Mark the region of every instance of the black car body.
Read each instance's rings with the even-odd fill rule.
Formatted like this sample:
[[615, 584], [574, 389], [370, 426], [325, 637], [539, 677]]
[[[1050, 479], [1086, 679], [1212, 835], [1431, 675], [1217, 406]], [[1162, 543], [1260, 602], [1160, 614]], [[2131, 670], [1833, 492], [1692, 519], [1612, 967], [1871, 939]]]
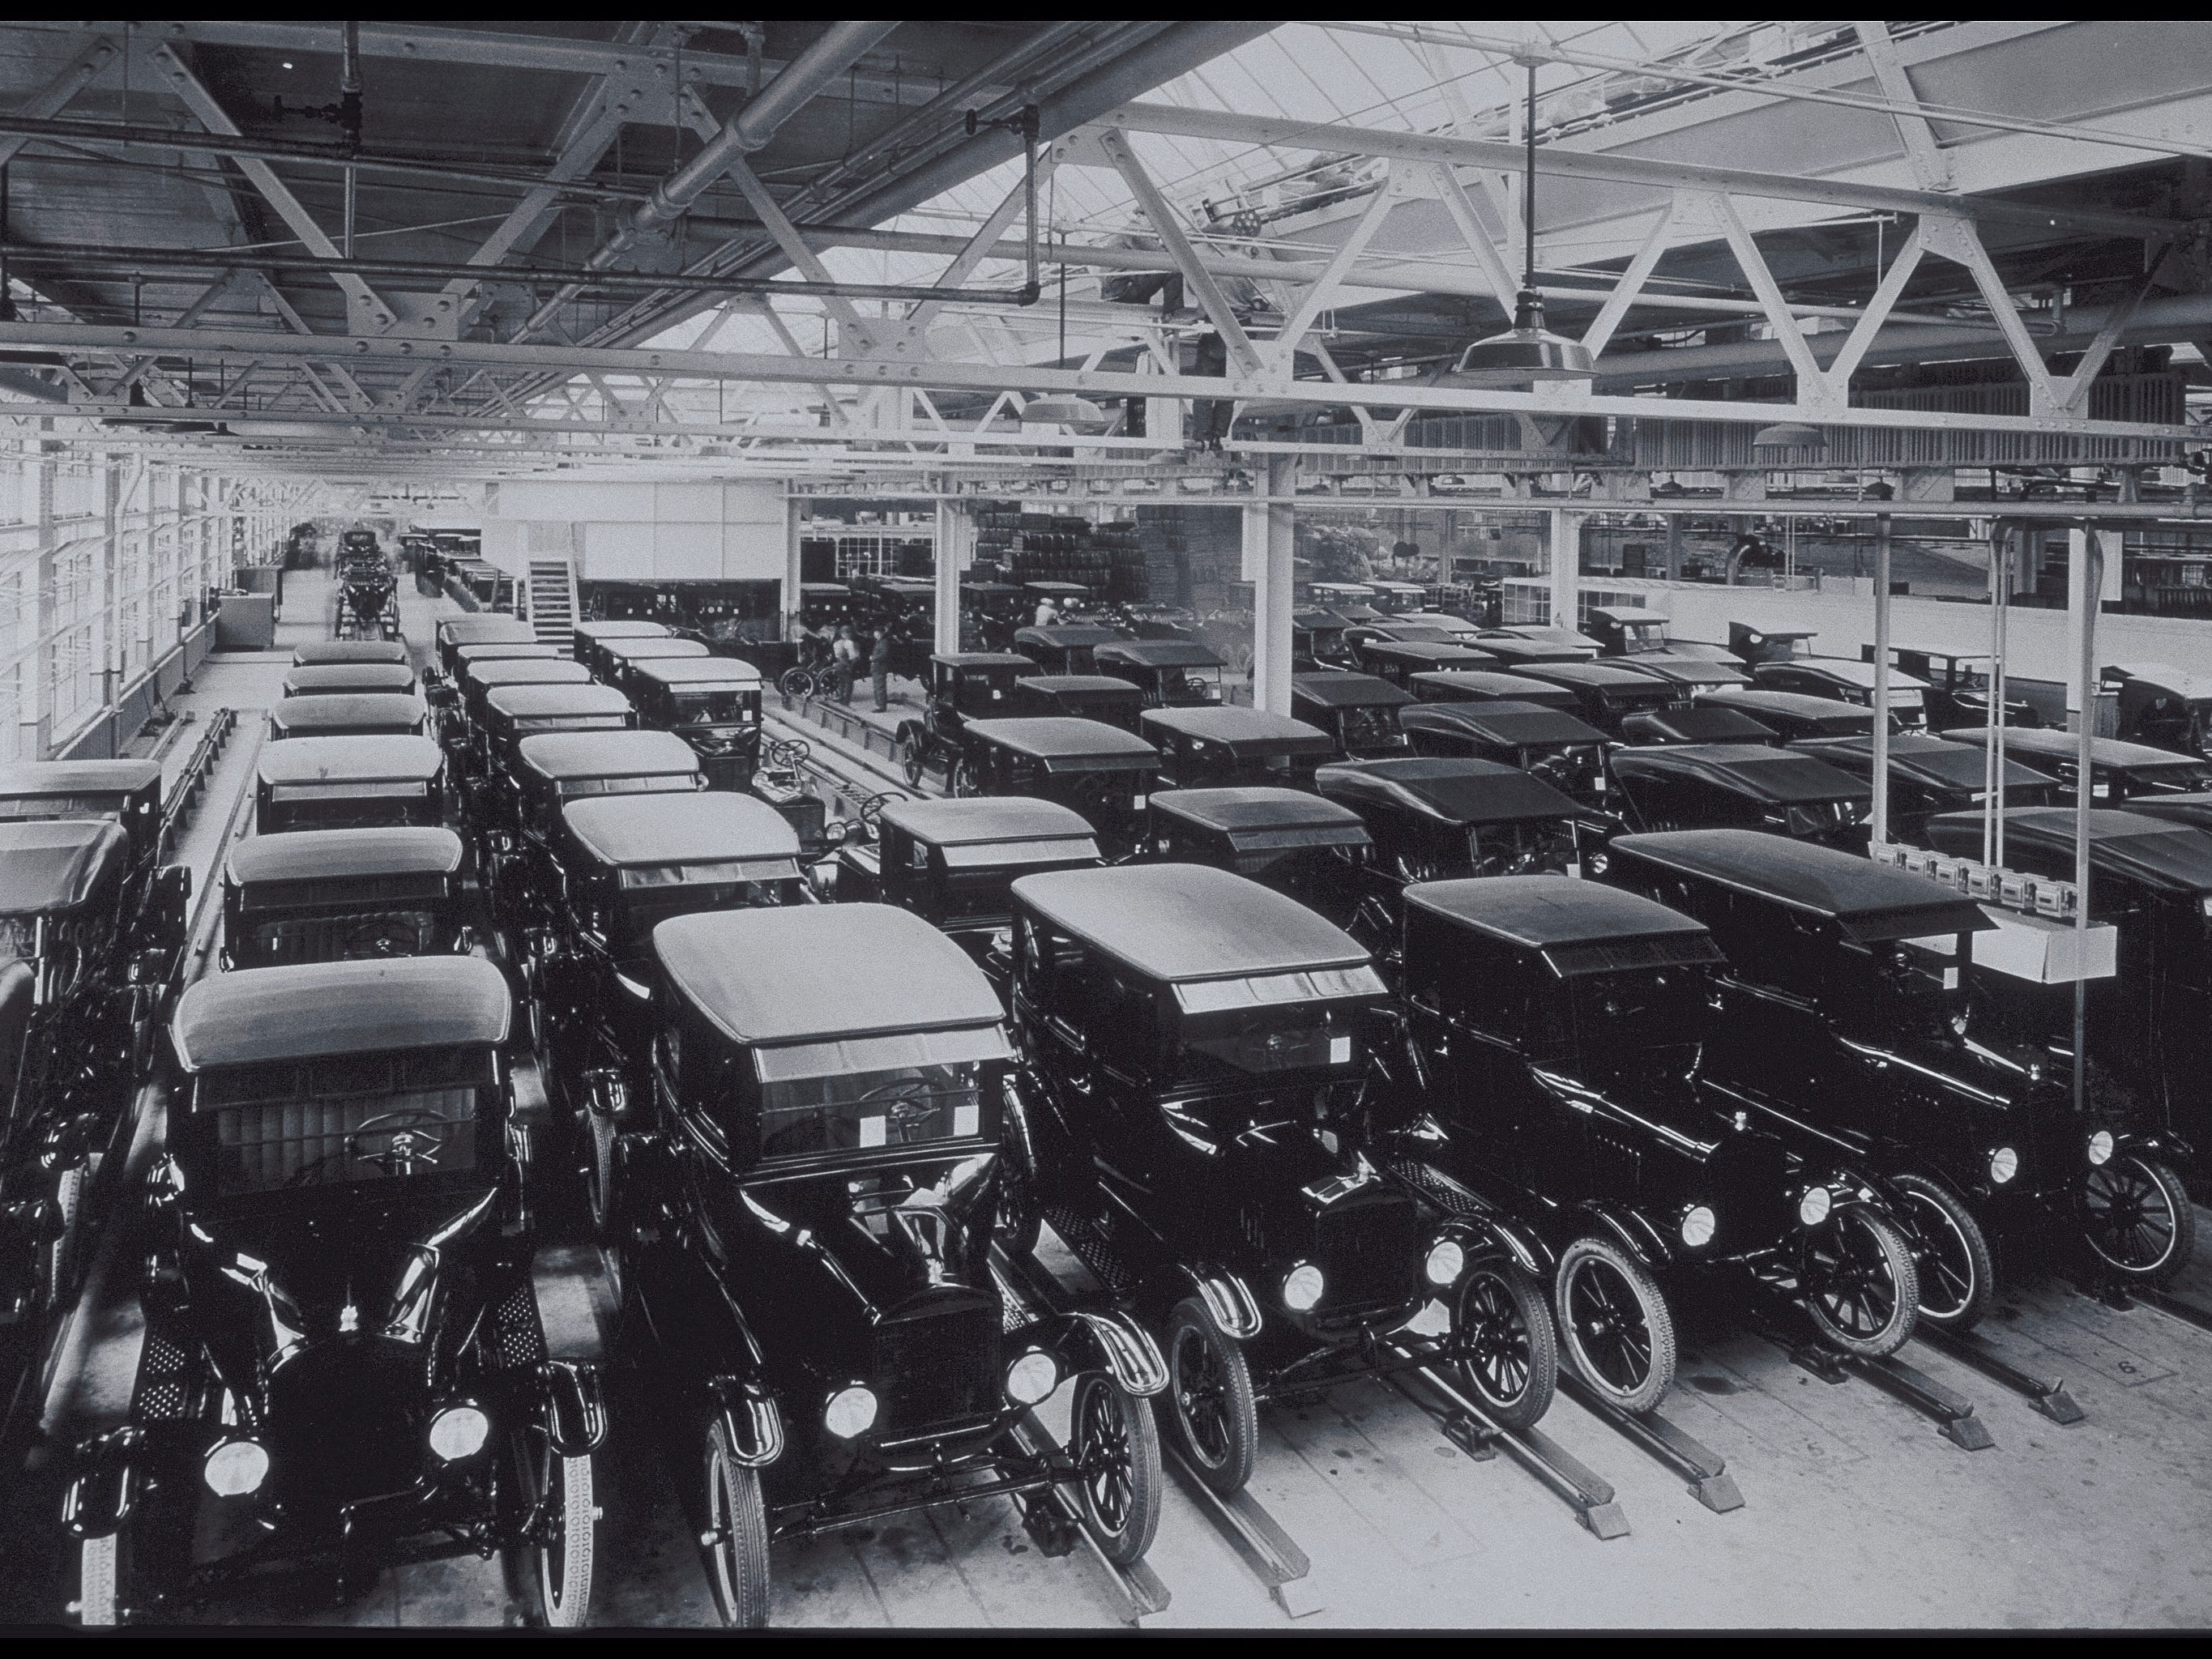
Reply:
[[1013, 633], [1012, 651], [1028, 659], [1036, 668], [1050, 676], [1089, 676], [1096, 672], [1092, 654], [1098, 646], [1127, 642], [1127, 636], [1114, 628], [1091, 623], [1062, 623], [1019, 628]]
[[705, 658], [712, 654], [709, 647], [701, 641], [671, 635], [664, 637], [641, 637], [600, 640], [595, 646], [596, 653], [604, 660], [605, 666], [599, 678], [634, 696], [631, 679], [641, 664], [676, 659]]
[[731, 657], [706, 657], [647, 660], [634, 664], [629, 678], [630, 692], [641, 726], [675, 732], [696, 750], [709, 788], [724, 791], [747, 790], [759, 763], [762, 743], [763, 677], [754, 665]]
[[127, 1425], [84, 1446], [64, 1516], [82, 1553], [85, 1621], [161, 1620], [256, 1571], [319, 1570], [345, 1596], [396, 1561], [507, 1551], [533, 1558], [548, 1623], [580, 1624], [588, 1599], [593, 1521], [592, 1456], [605, 1425], [591, 1371], [548, 1357], [532, 1284], [530, 1214], [509, 1139], [510, 1083], [501, 1054], [511, 1013], [502, 976], [483, 961], [449, 958], [304, 964], [288, 973], [222, 975], [199, 982], [179, 1000], [173, 1038], [186, 1085], [169, 1111], [167, 1146], [147, 1183], [154, 1240], [141, 1293], [148, 1321]]
[[930, 660], [927, 695], [922, 720], [901, 722], [896, 735], [899, 756], [908, 784], [919, 787], [926, 769], [941, 769], [951, 782], [960, 761], [966, 724], [969, 720], [1005, 718], [1012, 715], [1020, 698], [1015, 688], [1019, 678], [1036, 674], [1038, 664], [1029, 656], [1007, 652], [965, 652], [933, 655]]
[[1377, 758], [1407, 753], [1410, 746], [1399, 725], [1399, 711], [1415, 701], [1412, 694], [1387, 680], [1370, 674], [1333, 671], [1294, 673], [1291, 684], [1291, 711], [1294, 717], [1328, 732], [1334, 738], [1337, 755], [1352, 758]]
[[276, 741], [304, 737], [365, 735], [428, 735], [428, 708], [425, 700], [417, 695], [387, 693], [307, 695], [284, 698], [269, 709], [270, 740]]
[[633, 730], [637, 721], [630, 700], [611, 687], [594, 683], [507, 685], [487, 690], [479, 721], [481, 764], [463, 783], [460, 816], [470, 830], [481, 837], [498, 831], [512, 835], [519, 826], [518, 745], [526, 737], [545, 732]]
[[1579, 716], [1610, 737], [1619, 737], [1623, 718], [1687, 701], [1687, 691], [1625, 665], [1599, 660], [1525, 665], [1518, 671], [1527, 678], [1564, 688], [1575, 695]]
[[2100, 672], [2100, 684], [2118, 690], [2117, 738], [2203, 757], [2212, 738], [2212, 680], [2156, 662], [2106, 665]]
[[1401, 712], [1401, 719], [1413, 753], [1419, 757], [1473, 758], [1512, 766], [1546, 779], [1583, 805], [1601, 808], [1607, 786], [1604, 760], [1607, 734], [1566, 711], [1534, 704], [1470, 702], [1419, 704]]
[[407, 665], [412, 660], [408, 647], [400, 641], [336, 640], [308, 642], [297, 647], [293, 653], [293, 666], [302, 666], [368, 662]]
[[1170, 641], [1117, 641], [1096, 646], [1091, 653], [1095, 672], [1130, 680], [1143, 689], [1146, 708], [1188, 707], [1222, 703], [1222, 659], [1209, 647], [1194, 642]]
[[1751, 672], [1733, 663], [1671, 651], [1602, 659], [1607, 664], [1638, 672], [1675, 687], [1679, 696], [1692, 697], [1714, 690], [1746, 688], [1753, 684]]
[[438, 623], [435, 638], [439, 670], [449, 680], [456, 669], [455, 652], [463, 645], [496, 642], [537, 643], [537, 634], [532, 624], [511, 615], [495, 612], [480, 612], [442, 620]]
[[1580, 634], [1532, 625], [1485, 629], [1472, 642], [1496, 657], [1508, 670], [1516, 672], [1525, 665], [1594, 660], [1599, 654], [1596, 642]]
[[459, 665], [455, 674], [456, 698], [447, 708], [441, 737], [468, 777], [481, 776], [488, 761], [485, 734], [485, 714], [489, 696], [501, 689], [527, 686], [579, 686], [592, 683], [590, 671], [574, 659], [494, 659]]
[[1632, 714], [1623, 718], [1621, 735], [1630, 744], [1638, 745], [1676, 744], [1775, 744], [1780, 741], [1773, 728], [1738, 710], [1702, 702]]
[[[1719, 688], [1699, 695], [1699, 703], [1733, 710], [1746, 714], [1769, 727], [1784, 742], [1871, 734], [1875, 726], [1872, 709], [1831, 699], [1754, 687], [1747, 688]], [[1893, 731], [1899, 729], [1893, 716]]]
[[1869, 784], [1804, 752], [1745, 744], [1669, 744], [1616, 749], [1607, 757], [1613, 780], [1612, 806], [1625, 830], [1636, 833], [1724, 827], [1755, 829], [1853, 849], [1865, 847], [1872, 796]]
[[264, 745], [257, 761], [255, 829], [260, 835], [297, 830], [441, 824], [444, 818], [446, 762], [439, 745], [426, 737], [376, 735], [303, 738]]
[[306, 963], [467, 952], [474, 944], [463, 890], [464, 843], [444, 828], [405, 827], [304, 831], [249, 837], [232, 848], [224, 869], [222, 966], [227, 969], [290, 968]]
[[1303, 609], [1292, 612], [1292, 648], [1294, 669], [1301, 672], [1332, 668], [1352, 668], [1355, 663], [1345, 634], [1351, 625], [1346, 618], [1328, 609]]
[[[2212, 763], [2203, 757], [2111, 738], [2091, 738], [2092, 802], [2108, 806], [2132, 805], [2138, 800], [2201, 791], [2212, 784]], [[2009, 726], [2001, 728], [2001, 744], [2006, 757], [2058, 780], [2058, 801], [2071, 805], [2078, 785], [2079, 734], [2050, 728], [2025, 728]], [[1944, 741], [1986, 750], [1989, 727], [1948, 729], [1938, 734]]]
[[[666, 1406], [702, 1429], [710, 1572], [725, 1619], [740, 1626], [765, 1622], [769, 1543], [965, 1498], [1072, 1488], [1101, 1550], [1127, 1565], [1150, 1544], [1160, 1505], [1158, 1447], [1140, 1397], [1164, 1381], [1157, 1350], [1133, 1325], [1111, 1312], [1036, 1317], [1009, 1302], [989, 1264], [1014, 1060], [998, 994], [958, 947], [916, 915], [887, 906], [854, 902], [676, 916], [654, 928], [652, 1128], [623, 1136], [615, 1202], [624, 1281], [669, 1381]], [[1072, 1378], [1073, 1431], [1066, 1453], [1024, 1434], [1035, 1407]]]
[[1004, 714], [1014, 717], [1057, 717], [1093, 720], [1137, 732], [1145, 707], [1142, 690], [1127, 679], [1107, 676], [1071, 673], [1024, 677], [1014, 680], [1014, 694]]
[[[1984, 803], [1988, 789], [1986, 757], [1983, 750], [1920, 733], [1903, 733], [1889, 738], [1889, 833], [1893, 840], [1917, 843], [1928, 819], [1937, 813], [1977, 809]], [[2063, 791], [2053, 777], [2008, 759], [2001, 759], [2005, 799], [2008, 805], [2030, 806], [2054, 804]], [[1855, 776], [1870, 780], [1873, 773], [1873, 738], [1869, 737], [1818, 740], [1796, 745], [1799, 750]]]
[[[1468, 1358], [1459, 1297], [1476, 1263], [1510, 1279], [1498, 1237], [1483, 1224], [1441, 1223], [1379, 1174], [1344, 1133], [1378, 1030], [1387, 992], [1367, 953], [1346, 933], [1289, 898], [1217, 868], [1166, 863], [1028, 877], [1015, 884], [1015, 1018], [1031, 1079], [1017, 1143], [1023, 1169], [1008, 1227], [1017, 1246], [1033, 1243], [1042, 1218], [1164, 1339], [1171, 1376], [1162, 1416], [1202, 1480], [1221, 1492], [1240, 1488], [1252, 1468], [1256, 1403], [1366, 1371]], [[1522, 1328], [1516, 1373], [1495, 1380], [1484, 1397], [1523, 1425], [1548, 1404], [1551, 1380], [1542, 1337]], [[1455, 1310], [1452, 1334], [1440, 1340], [1412, 1336], [1404, 1327], [1437, 1296]]]
[[672, 631], [664, 624], [646, 620], [611, 619], [578, 623], [573, 631], [572, 655], [598, 675], [604, 675], [611, 666], [600, 649], [603, 642], [630, 640], [672, 637]]
[[1159, 788], [1227, 787], [1243, 784], [1307, 784], [1316, 767], [1337, 757], [1336, 744], [1328, 732], [1291, 717], [1247, 707], [1206, 707], [1146, 709], [1139, 734], [1160, 751]]
[[1146, 855], [1155, 860], [1201, 864], [1249, 878], [1326, 914], [1340, 901], [1344, 885], [1356, 879], [1355, 868], [1364, 862], [1373, 840], [1357, 811], [1306, 790], [1262, 785], [1162, 790], [1151, 796]]
[[1737, 659], [1754, 667], [1763, 664], [1810, 657], [1810, 641], [1818, 637], [1818, 630], [1764, 629], [1752, 624], [1732, 621], [1729, 627], [1729, 650]]
[[[1381, 1139], [1402, 1180], [1443, 1201], [1516, 1217], [1547, 1279], [1568, 1360], [1592, 1388], [1625, 1410], [1647, 1410], [1662, 1397], [1674, 1372], [1673, 1318], [1660, 1283], [1729, 1264], [1748, 1267], [1796, 1294], [1828, 1337], [1869, 1353], [1889, 1353], [1911, 1334], [1915, 1293], [1911, 1249], [1879, 1208], [1860, 1199], [1861, 1182], [1828, 1160], [1801, 1161], [1772, 1133], [1723, 1109], [1701, 1084], [1699, 1033], [1709, 974], [1722, 955], [1698, 921], [1629, 892], [1553, 875], [1416, 884], [1407, 891], [1401, 953], [1407, 1044], [1382, 1101], [1393, 1130]], [[1888, 1285], [1880, 1319], [1862, 1319], [1856, 1297], [1878, 1295]], [[1881, 1273], [1855, 1272], [1866, 1246]]]
[[1133, 848], [1142, 833], [1146, 799], [1152, 789], [1160, 763], [1159, 752], [1140, 737], [1091, 720], [1030, 719], [969, 720], [951, 787], [956, 796], [1034, 796], [1067, 806], [1085, 818], [1110, 856], [1122, 856]]
[[1601, 654], [1610, 659], [1663, 651], [1668, 644], [1668, 617], [1640, 606], [1590, 606], [1585, 619], [1587, 633], [1597, 641]]
[[1553, 708], [1571, 712], [1579, 706], [1579, 700], [1573, 690], [1529, 678], [1526, 675], [1478, 669], [1419, 672], [1410, 677], [1407, 688], [1420, 702], [1489, 702], [1509, 701]]
[[357, 662], [315, 665], [292, 668], [283, 679], [283, 696], [287, 698], [306, 696], [343, 696], [369, 694], [411, 695], [418, 689], [412, 667], [404, 664]]
[[[1986, 653], [1956, 653], [1923, 647], [1892, 646], [1891, 660], [1899, 670], [1925, 683], [1923, 696], [1927, 710], [1927, 726], [1935, 728], [1989, 724], [1991, 686], [1990, 659]], [[2033, 704], [2021, 698], [2007, 697], [2003, 724], [2033, 727], [2045, 725], [2044, 718]], [[1872, 662], [1874, 647], [1861, 646], [1862, 659]]]
[[1018, 585], [987, 580], [963, 580], [960, 585], [960, 600], [963, 620], [963, 644], [985, 650], [1011, 650], [1013, 634], [1024, 613], [1024, 596]]
[[[1752, 670], [1755, 684], [1760, 689], [1845, 702], [1872, 710], [1881, 676], [1874, 663], [1852, 659], [1801, 658], [1760, 664]], [[1929, 720], [1926, 683], [1894, 667], [1887, 673], [1891, 717], [1906, 730], [1926, 728]]]
[[1461, 642], [1438, 630], [1434, 641], [1378, 638], [1362, 641], [1353, 647], [1359, 670], [1402, 689], [1409, 689], [1416, 675], [1455, 672], [1494, 672], [1500, 666], [1499, 659], [1486, 650]]

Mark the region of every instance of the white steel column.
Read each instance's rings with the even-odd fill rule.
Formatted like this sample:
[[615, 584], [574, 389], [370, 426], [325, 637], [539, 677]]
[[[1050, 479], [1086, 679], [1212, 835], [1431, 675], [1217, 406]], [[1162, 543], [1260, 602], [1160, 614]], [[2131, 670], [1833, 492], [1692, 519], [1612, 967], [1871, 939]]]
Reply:
[[1291, 709], [1294, 574], [1295, 509], [1291, 499], [1295, 488], [1295, 462], [1287, 457], [1268, 462], [1266, 494], [1272, 499], [1243, 507], [1244, 556], [1247, 571], [1254, 585], [1254, 708], [1288, 716]]
[[2069, 609], [2076, 648], [2069, 670], [2071, 694], [2077, 707], [2075, 887], [2076, 890], [2073, 1094], [2077, 1115], [2087, 1110], [2086, 1068], [2087, 980], [2083, 977], [2091, 907], [2090, 814], [2094, 798], [2092, 761], [2095, 680], [2095, 625], [2102, 585], [2103, 550], [2099, 535], [2092, 529], [2080, 538], [2080, 555], [2069, 560]]
[[785, 639], [792, 637], [791, 622], [799, 617], [803, 603], [800, 546], [805, 503], [802, 497], [787, 496], [787, 555], [781, 605]]
[[1878, 514], [1876, 517], [1875, 588], [1875, 717], [1872, 738], [1872, 845], [1878, 848], [1889, 843], [1889, 757], [1892, 532], [1893, 521], [1889, 514]]
[[1552, 626], [1570, 629], [1577, 627], [1581, 514], [1568, 508], [1552, 508], [1549, 514], [1549, 576]]
[[963, 502], [941, 498], [937, 502], [934, 613], [934, 650], [940, 653], [957, 653], [961, 648], [960, 577], [972, 558], [975, 524], [973, 510]]

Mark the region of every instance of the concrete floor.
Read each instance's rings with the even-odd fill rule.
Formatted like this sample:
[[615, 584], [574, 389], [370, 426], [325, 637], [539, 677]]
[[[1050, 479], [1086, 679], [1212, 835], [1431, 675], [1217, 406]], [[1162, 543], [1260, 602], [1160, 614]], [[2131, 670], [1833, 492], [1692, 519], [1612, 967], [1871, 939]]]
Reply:
[[[1970, 1454], [1937, 1437], [1930, 1422], [1862, 1381], [1822, 1383], [1761, 1340], [1727, 1328], [1692, 1338], [1667, 1415], [1725, 1458], [1746, 1501], [1732, 1514], [1709, 1513], [1673, 1474], [1563, 1397], [1543, 1429], [1616, 1489], [1630, 1534], [1602, 1542], [1580, 1528], [1565, 1504], [1504, 1458], [1473, 1461], [1406, 1399], [1375, 1383], [1347, 1386], [1309, 1406], [1268, 1413], [1254, 1493], [1314, 1562], [1293, 1605], [1318, 1608], [1292, 1623], [1186, 1496], [1172, 1487], [1151, 1563], [1174, 1597], [1150, 1627], [2180, 1627], [2211, 1623], [2212, 1338], [2150, 1310], [2116, 1313], [2051, 1281], [2017, 1285], [1989, 1334], [2025, 1370], [2064, 1378], [2087, 1420], [2062, 1428], [1960, 1364], [1915, 1344], [1905, 1357], [1975, 1401], [1996, 1448]], [[1044, 1559], [1002, 1501], [946, 1510], [777, 1550], [773, 1621], [780, 1626], [1114, 1626], [1127, 1607], [1088, 1553]], [[688, 1505], [698, 1480], [696, 1449], [661, 1443], [653, 1402], [641, 1379], [618, 1368], [611, 1379], [612, 1434], [597, 1464], [601, 1505], [592, 1622], [604, 1626], [701, 1627], [714, 1621]], [[239, 1603], [219, 1610], [225, 1621], [374, 1627], [519, 1625], [524, 1612], [497, 1563], [463, 1561], [404, 1568], [343, 1609]], [[74, 1592], [75, 1561], [55, 1524], [61, 1478], [58, 1458], [46, 1447], [0, 1492], [0, 1625], [54, 1622]], [[49, 1405], [55, 1445], [119, 1419], [136, 1363], [138, 1327], [113, 1244], [82, 1310]], [[180, 706], [259, 708], [276, 697], [291, 644], [325, 635], [328, 581], [294, 580], [276, 653], [211, 660]], [[538, 1296], [556, 1353], [601, 1356], [610, 1301], [593, 1251], [556, 1240], [539, 1257]], [[204, 887], [257, 738], [245, 721], [185, 850]], [[404, 589], [402, 613], [418, 649], [430, 637], [434, 605]], [[2198, 1264], [2178, 1289], [2212, 1305], [2212, 1265]]]

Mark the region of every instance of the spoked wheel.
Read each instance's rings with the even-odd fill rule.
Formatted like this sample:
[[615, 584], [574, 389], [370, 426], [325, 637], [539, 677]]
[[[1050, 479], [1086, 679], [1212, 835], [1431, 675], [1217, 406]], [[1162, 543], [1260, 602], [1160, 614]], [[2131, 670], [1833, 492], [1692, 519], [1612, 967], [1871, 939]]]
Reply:
[[1908, 1173], [1895, 1177], [1893, 1184], [1907, 1202], [1903, 1218], [1914, 1237], [1918, 1279], [1918, 1318], [1937, 1328], [1954, 1331], [1970, 1330], [1982, 1320], [1991, 1304], [1995, 1285], [1994, 1261], [1985, 1236], [1969, 1212], [1945, 1188], [1926, 1176]]
[[1248, 1364], [1240, 1346], [1223, 1333], [1205, 1304], [1195, 1297], [1181, 1300], [1173, 1310], [1165, 1335], [1170, 1384], [1156, 1404], [1182, 1455], [1210, 1488], [1225, 1497], [1241, 1490], [1251, 1476], [1256, 1449], [1256, 1407]]
[[768, 1622], [770, 1576], [768, 1525], [757, 1470], [736, 1462], [719, 1421], [709, 1429], [705, 1461], [708, 1530], [701, 1540], [708, 1555], [709, 1578], [724, 1624], [737, 1628], [763, 1628]]
[[122, 1620], [122, 1594], [127, 1574], [128, 1538], [120, 1528], [116, 1534], [84, 1540], [80, 1547], [78, 1595], [73, 1609], [82, 1626], [103, 1628], [118, 1626]]
[[606, 1091], [623, 1086], [594, 1081], [587, 1089], [584, 1114], [592, 1157], [585, 1172], [587, 1201], [595, 1234], [603, 1243], [613, 1240], [617, 1213], [614, 1156], [617, 1136], [613, 1100]]
[[1108, 1377], [1093, 1373], [1079, 1379], [1073, 1402], [1070, 1451], [1081, 1474], [1077, 1493], [1083, 1514], [1103, 1553], [1115, 1565], [1128, 1567], [1144, 1556], [1157, 1530], [1163, 1498], [1163, 1472], [1158, 1437], [1151, 1410]]
[[548, 1628], [578, 1628], [585, 1623], [591, 1595], [595, 1538], [592, 1456], [563, 1456], [556, 1450], [543, 1423], [532, 1421], [518, 1427], [511, 1437], [510, 1449], [520, 1502], [533, 1517], [535, 1526], [520, 1547], [537, 1591], [538, 1620]]
[[1557, 1349], [1552, 1319], [1538, 1289], [1520, 1269], [1501, 1258], [1475, 1261], [1467, 1268], [1450, 1313], [1455, 1376], [1500, 1427], [1519, 1430], [1533, 1426], [1547, 1411], [1556, 1388]]
[[2190, 1198], [2179, 1176], [2160, 1161], [2123, 1152], [2090, 1172], [2082, 1191], [2083, 1233], [2092, 1250], [2106, 1266], [2132, 1279], [2152, 1283], [2166, 1282], [2191, 1260], [2194, 1249], [2196, 1220]]
[[59, 1226], [55, 1237], [45, 1246], [46, 1305], [50, 1309], [58, 1307], [73, 1295], [83, 1235], [82, 1212], [89, 1175], [86, 1165], [77, 1164], [62, 1171], [56, 1181], [55, 1200]]
[[778, 690], [787, 702], [807, 700], [813, 696], [816, 689], [814, 677], [810, 672], [802, 668], [794, 667], [786, 671], [778, 679]]
[[908, 726], [901, 730], [897, 738], [899, 757], [904, 779], [910, 787], [919, 788], [922, 785], [926, 763], [926, 751], [922, 739], [915, 727]]
[[1863, 1204], [1844, 1206], [1807, 1241], [1800, 1290], [1802, 1304], [1825, 1338], [1847, 1352], [1875, 1358], [1895, 1352], [1911, 1334], [1921, 1293], [1911, 1244], [1896, 1224]]
[[1042, 1204], [1027, 1155], [1009, 1144], [998, 1160], [999, 1193], [994, 1232], [996, 1242], [1012, 1255], [1026, 1258], [1036, 1250], [1041, 1235]]
[[1572, 1242], [1560, 1257], [1553, 1285], [1559, 1328], [1569, 1360], [1578, 1376], [1610, 1403], [1623, 1410], [1637, 1413], [1656, 1407], [1671, 1385], [1677, 1364], [1677, 1346], [1670, 1311], [1656, 1283], [1643, 1265], [1611, 1241], [1589, 1235]]
[[963, 758], [952, 761], [948, 771], [947, 794], [958, 799], [973, 798], [981, 795], [982, 792], [969, 763]]

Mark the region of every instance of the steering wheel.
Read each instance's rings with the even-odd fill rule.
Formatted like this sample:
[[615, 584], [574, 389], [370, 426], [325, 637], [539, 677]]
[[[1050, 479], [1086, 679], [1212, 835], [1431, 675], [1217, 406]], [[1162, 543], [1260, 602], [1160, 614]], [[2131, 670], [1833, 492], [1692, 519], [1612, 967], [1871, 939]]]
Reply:
[[398, 917], [376, 917], [358, 923], [346, 933], [343, 945], [343, 960], [381, 959], [414, 955], [416, 939], [413, 927]]
[[872, 831], [878, 831], [882, 811], [890, 802], [904, 800], [909, 798], [899, 792], [885, 791], [869, 796], [860, 803], [860, 819]]
[[[375, 1163], [387, 1176], [412, 1174], [417, 1164], [435, 1168], [455, 1132], [464, 1126], [427, 1108], [413, 1107], [370, 1116], [343, 1137], [339, 1149], [305, 1164], [284, 1182], [287, 1188], [304, 1187], [323, 1166], [335, 1160]], [[387, 1142], [380, 1152], [365, 1151], [363, 1144], [380, 1139]]]

